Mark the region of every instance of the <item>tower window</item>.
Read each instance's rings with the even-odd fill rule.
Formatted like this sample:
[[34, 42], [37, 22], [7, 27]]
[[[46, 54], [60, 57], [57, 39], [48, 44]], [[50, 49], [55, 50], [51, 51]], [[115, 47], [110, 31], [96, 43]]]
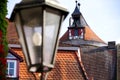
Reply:
[[77, 35], [78, 37], [78, 29], [75, 29], [74, 33], [76, 37]]

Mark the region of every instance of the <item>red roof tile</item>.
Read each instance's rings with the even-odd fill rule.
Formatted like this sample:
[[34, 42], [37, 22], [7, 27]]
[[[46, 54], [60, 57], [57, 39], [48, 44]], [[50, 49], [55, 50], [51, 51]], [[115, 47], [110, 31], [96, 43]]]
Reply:
[[60, 42], [63, 41], [69, 40], [69, 34], [68, 30], [67, 30], [60, 39]]
[[7, 37], [9, 44], [19, 44], [18, 36], [16, 31], [15, 24], [12, 22], [8, 22], [7, 33]]
[[90, 27], [86, 26], [85, 29], [85, 40], [89, 40], [96, 41], [103, 43], [105, 42], [102, 40], [94, 33]]
[[85, 79], [83, 75], [83, 73], [80, 67], [79, 61], [77, 59], [76, 53], [73, 51], [74, 52], [70, 51], [58, 51], [57, 55], [56, 60], [55, 68], [49, 73], [48, 80], [84, 80]]
[[[52, 69], [52, 71], [50, 71], [48, 76], [47, 80], [85, 80], [85, 76], [84, 75], [81, 67], [80, 66], [79, 59], [78, 61], [77, 56], [75, 52], [76, 51], [58, 51], [57, 56], [56, 54], [56, 59], [55, 68]], [[32, 73], [31, 73], [27, 71], [27, 67], [25, 61], [23, 62], [21, 62], [19, 66], [20, 70], [19, 68], [19, 79], [21, 80], [25, 79], [24, 80], [30, 79], [35, 80], [35, 78]], [[20, 55], [23, 59], [25, 59], [23, 54], [21, 50], [22, 49], [13, 49], [16, 53]], [[39, 78], [39, 74], [35, 74], [37, 79]]]
[[[86, 26], [85, 27], [85, 40], [90, 41], [95, 41], [103, 43], [106, 43], [101, 39], [92, 31], [90, 27]], [[60, 43], [61, 41], [65, 41], [69, 40], [69, 34], [68, 30], [64, 33], [66, 34], [62, 34], [64, 35], [60, 38]]]

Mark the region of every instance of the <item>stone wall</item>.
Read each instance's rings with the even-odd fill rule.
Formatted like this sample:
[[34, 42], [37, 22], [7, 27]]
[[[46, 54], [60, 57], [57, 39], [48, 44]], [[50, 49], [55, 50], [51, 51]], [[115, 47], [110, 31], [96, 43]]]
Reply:
[[116, 56], [115, 50], [108, 49], [107, 47], [100, 47], [102, 48], [98, 47], [91, 46], [87, 46], [82, 48], [81, 49], [82, 61], [86, 70], [87, 74], [88, 74], [89, 78], [93, 78], [95, 80], [114, 80], [115, 78], [115, 74], [114, 76], [115, 72], [115, 63], [116, 59], [115, 54]]
[[120, 80], [120, 44], [118, 45], [117, 46], [117, 80]]

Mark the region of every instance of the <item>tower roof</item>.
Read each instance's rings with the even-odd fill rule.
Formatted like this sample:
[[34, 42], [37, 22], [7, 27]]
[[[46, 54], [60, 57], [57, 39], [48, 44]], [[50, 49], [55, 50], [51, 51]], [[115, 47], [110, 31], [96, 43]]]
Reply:
[[[60, 42], [63, 42], [69, 44], [75, 45], [84, 44], [88, 44], [92, 45], [94, 42], [96, 46], [98, 43], [101, 44], [106, 45], [106, 44], [103, 40], [98, 37], [100, 36], [97, 36], [94, 32], [89, 26], [84, 18], [77, 5], [76, 5], [75, 9], [72, 14], [72, 18], [74, 19], [73, 25], [69, 25], [69, 29], [71, 27], [77, 27], [75, 26], [80, 27], [84, 27], [84, 31], [85, 31], [84, 35], [84, 39], [83, 40], [81, 39], [69, 39], [69, 30], [66, 31], [64, 35], [60, 38]], [[75, 18], [77, 17], [77, 19]], [[79, 17], [79, 21], [78, 19]], [[75, 20], [76, 19], [76, 22]]]
[[77, 5], [76, 5], [75, 9], [72, 14], [72, 17], [80, 17], [81, 14], [79, 9]]

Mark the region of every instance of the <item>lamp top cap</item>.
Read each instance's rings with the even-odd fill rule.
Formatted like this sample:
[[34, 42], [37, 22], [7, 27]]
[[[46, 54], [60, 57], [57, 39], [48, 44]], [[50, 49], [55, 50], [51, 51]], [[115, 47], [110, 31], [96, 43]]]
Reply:
[[59, 10], [63, 12], [66, 17], [68, 13], [69, 13], [67, 9], [67, 8], [62, 5], [56, 0], [22, 0], [21, 2], [16, 4], [13, 10], [10, 20], [13, 21], [14, 19], [14, 17], [17, 11], [28, 8], [35, 7], [43, 6], [44, 5], [48, 7], [52, 7], [51, 8]]
[[62, 5], [56, 0], [44, 0], [46, 4], [50, 5], [55, 8], [63, 11], [66, 15], [67, 16], [69, 12], [68, 11], [66, 7]]
[[21, 6], [22, 8], [27, 5], [27, 7], [32, 6], [30, 5], [34, 6], [38, 5], [38, 6], [42, 4], [48, 5], [57, 9], [64, 11], [68, 13], [68, 11], [65, 6], [64, 6], [60, 4], [59, 3], [57, 0], [22, 0], [20, 4], [19, 2], [17, 5], [20, 9]]
[[[65, 6], [61, 5], [57, 0], [22, 0], [21, 3], [17, 3], [20, 5], [19, 8], [20, 6], [25, 4], [25, 5], [30, 4], [34, 5], [41, 4], [45, 4], [56, 8], [64, 11], [68, 12], [68, 11]], [[36, 4], [33, 4], [34, 3]], [[24, 6], [22, 6], [22, 7], [23, 7]]]

